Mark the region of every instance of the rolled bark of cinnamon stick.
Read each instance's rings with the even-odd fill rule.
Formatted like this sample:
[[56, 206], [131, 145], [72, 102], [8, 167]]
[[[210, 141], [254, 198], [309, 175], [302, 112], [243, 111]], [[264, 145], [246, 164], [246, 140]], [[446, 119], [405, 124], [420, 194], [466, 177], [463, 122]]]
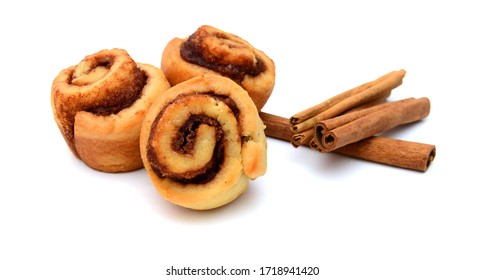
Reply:
[[312, 128], [317, 122], [337, 116], [346, 111], [369, 102], [372, 102], [376, 100], [386, 99], [390, 95], [392, 90], [402, 84], [406, 71], [402, 69], [398, 71], [393, 71], [381, 77], [374, 81], [370, 82], [364, 84], [332, 97], [319, 104], [294, 115], [289, 120], [292, 125], [291, 129], [295, 132], [300, 132]]
[[294, 133], [290, 141], [294, 148], [295, 147], [296, 148], [300, 146], [307, 145], [312, 141], [314, 137], [314, 133], [313, 129], [308, 129], [306, 130], [298, 133]]
[[[327, 132], [333, 129], [344, 125], [359, 118], [361, 118], [384, 108], [390, 106], [394, 105], [398, 103], [404, 102], [411, 99], [406, 99], [399, 101], [382, 103], [377, 105], [362, 109], [353, 111], [333, 118], [318, 122], [317, 125], [319, 128], [317, 132], [322, 134]], [[313, 131], [314, 134], [314, 128]], [[415, 98], [410, 98], [413, 99]]]
[[264, 112], [259, 112], [259, 116], [260, 116], [265, 126], [266, 126], [264, 131], [267, 136], [281, 140], [285, 141], [290, 142], [293, 135], [289, 121], [289, 119], [268, 113]]
[[[430, 112], [430, 100], [424, 97], [417, 99], [413, 98], [392, 102], [374, 107], [380, 107], [380, 109], [341, 125], [326, 132], [325, 128], [324, 121], [317, 124], [314, 128], [314, 136], [320, 150], [324, 152], [328, 152], [369, 137], [400, 125], [418, 121], [426, 117]], [[347, 113], [347, 117], [353, 115]], [[358, 110], [355, 114], [359, 114]]]
[[[332, 152], [360, 159], [387, 165], [407, 169], [424, 172], [427, 170], [436, 155], [436, 149], [435, 145], [420, 143], [377, 136], [372, 136], [367, 138], [332, 151]], [[289, 119], [264, 112], [258, 113], [266, 126], [265, 132], [266, 136], [285, 141], [290, 142], [293, 133], [290, 127]], [[304, 144], [313, 149], [318, 150], [313, 141]]]
[[[294, 133], [291, 139], [291, 144], [296, 148], [303, 145], [308, 146], [315, 149], [319, 149], [315, 141], [314, 136], [314, 126], [313, 126], [303, 131]], [[357, 116], [362, 116], [370, 112], [375, 110], [375, 106], [383, 104], [386, 100], [386, 99], [390, 94], [390, 90], [388, 92], [376, 99], [369, 102], [364, 103], [358, 106], [352, 108], [344, 112], [343, 115], [344, 115], [365, 109], [369, 109], [354, 115], [356, 119]], [[332, 120], [339, 121], [340, 117], [335, 117], [331, 119]], [[330, 119], [327, 119], [324, 121], [329, 121]], [[293, 125], [290, 129], [294, 129]], [[336, 122], [330, 122], [334, 124]], [[291, 119], [288, 120], [291, 121]]]
[[435, 145], [421, 143], [401, 140], [377, 136], [372, 136], [363, 140], [347, 145], [335, 150], [335, 152], [341, 154], [370, 161], [417, 171], [425, 172], [428, 168], [435, 157], [436, 153], [436, 149]]

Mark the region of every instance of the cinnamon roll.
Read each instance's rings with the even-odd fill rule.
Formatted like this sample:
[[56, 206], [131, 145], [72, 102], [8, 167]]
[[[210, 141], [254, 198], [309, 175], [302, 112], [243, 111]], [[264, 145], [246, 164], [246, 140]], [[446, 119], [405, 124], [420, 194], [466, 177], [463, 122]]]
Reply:
[[207, 25], [199, 27], [192, 35], [185, 39], [177, 38], [172, 39], [166, 46], [162, 55], [161, 67], [172, 86], [195, 76], [206, 74], [213, 74], [225, 76], [235, 81], [247, 91], [254, 102], [259, 111], [265, 104], [271, 95], [275, 82], [275, 66], [273, 61], [263, 52], [255, 48], [245, 40], [237, 36]]
[[245, 90], [228, 78], [215, 75], [196, 76], [170, 88], [150, 108], [142, 125], [140, 140], [140, 148], [144, 166], [152, 182], [162, 197], [175, 204], [188, 208], [199, 210], [211, 209], [227, 204], [235, 199], [246, 190], [249, 181], [263, 175], [267, 165], [267, 145], [264, 127], [255, 105]]
[[124, 49], [102, 50], [94, 54], [87, 56], [78, 64], [62, 70], [54, 80], [51, 89], [51, 104], [55, 120], [68, 146], [74, 155], [94, 169], [107, 172], [123, 172], [135, 170], [143, 167], [139, 149], [139, 135], [142, 121], [148, 108], [158, 96], [170, 87], [161, 69], [148, 64], [136, 63]]

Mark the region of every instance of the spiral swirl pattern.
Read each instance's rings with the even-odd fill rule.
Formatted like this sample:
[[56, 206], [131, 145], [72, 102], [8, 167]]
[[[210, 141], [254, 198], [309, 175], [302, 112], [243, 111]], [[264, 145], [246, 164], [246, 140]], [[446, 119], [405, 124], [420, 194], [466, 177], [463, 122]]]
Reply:
[[259, 111], [264, 106], [271, 94], [275, 83], [275, 67], [273, 61], [263, 52], [253, 47], [250, 43], [235, 35], [207, 25], [203, 25], [186, 39], [175, 38], [168, 43], [163, 52], [161, 66], [167, 78], [172, 85], [177, 84], [198, 75], [208, 74], [221, 75], [230, 78], [244, 88], [252, 99]]
[[140, 147], [145, 168], [154, 184], [162, 196], [173, 203], [189, 208], [202, 210], [218, 207], [228, 203], [244, 192], [250, 179], [254, 179], [264, 174], [266, 169], [266, 141], [263, 124], [258, 115], [257, 109], [245, 90], [229, 79], [219, 76], [208, 75], [193, 78], [170, 88], [150, 109], [141, 129]]
[[65, 140], [73, 154], [94, 169], [109, 172], [131, 171], [142, 167], [142, 163], [139, 151], [139, 133], [145, 112], [157, 96], [170, 87], [162, 71], [154, 66], [135, 62], [124, 49], [112, 49], [102, 50], [94, 54], [87, 56], [78, 64], [62, 70], [53, 81], [51, 92], [51, 102], [55, 120]]

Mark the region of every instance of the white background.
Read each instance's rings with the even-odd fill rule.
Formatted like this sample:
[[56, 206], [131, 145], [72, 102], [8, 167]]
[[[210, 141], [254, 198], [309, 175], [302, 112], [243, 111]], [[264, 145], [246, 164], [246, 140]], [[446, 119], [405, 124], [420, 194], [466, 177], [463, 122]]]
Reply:
[[[0, 234], [0, 279], [171, 279], [164, 274], [172, 266], [246, 268], [259, 272], [260, 266], [318, 266], [319, 276], [310, 279], [484, 279], [484, 199], [481, 143], [484, 49], [482, 41], [484, 21], [477, 1], [244, 1], [122, 1], [102, 3], [95, 1], [5, 1], [0, 4], [1, 133]], [[423, 121], [387, 132], [386, 136], [437, 145], [437, 157], [426, 173], [390, 167], [333, 154], [321, 154], [272, 139], [268, 140], [268, 170], [265, 176], [251, 182], [248, 191], [231, 204], [212, 211], [191, 211], [171, 204], [160, 197], [143, 170], [124, 174], [107, 174], [91, 170], [70, 153], [55, 124], [50, 105], [50, 88], [53, 78], [64, 68], [76, 64], [85, 56], [106, 48], [125, 48], [136, 61], [159, 65], [163, 48], [172, 37], [186, 37], [203, 24], [208, 24], [240, 36], [268, 54], [277, 64], [276, 88], [263, 111], [287, 117], [334, 95], [394, 70], [405, 69], [407, 74], [402, 85], [392, 92], [391, 100], [428, 96], [432, 105], [430, 116]], [[275, 279], [306, 279], [299, 277], [271, 277]], [[239, 279], [257, 279], [254, 274]]]

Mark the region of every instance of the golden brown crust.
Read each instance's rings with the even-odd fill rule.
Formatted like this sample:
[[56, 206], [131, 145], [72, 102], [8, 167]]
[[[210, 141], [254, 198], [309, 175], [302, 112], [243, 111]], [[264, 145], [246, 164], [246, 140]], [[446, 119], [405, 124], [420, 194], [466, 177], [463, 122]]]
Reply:
[[174, 85], [199, 75], [205, 75], [209, 74], [222, 75], [230, 78], [235, 81], [247, 91], [258, 109], [260, 111], [271, 95], [275, 82], [275, 66], [272, 60], [263, 52], [255, 48], [246, 41], [235, 35], [231, 34], [210, 26], [204, 25], [199, 28], [196, 32], [189, 37], [184, 39], [176, 38], [172, 39], [166, 46], [162, 55], [161, 67], [171, 85]]
[[267, 161], [266, 157], [267, 147], [263, 124], [258, 115], [257, 109], [245, 90], [229, 79], [218, 75], [206, 75], [195, 77], [170, 88], [150, 108], [142, 125], [140, 140], [140, 147], [143, 163], [153, 184], [164, 198], [173, 203], [188, 208], [200, 210], [216, 208], [232, 201], [245, 191], [249, 180], [263, 175], [266, 171]]
[[[169, 88], [169, 84], [161, 70], [151, 65], [133, 62], [125, 50], [117, 49], [112, 50], [103, 50], [93, 55], [89, 56], [79, 64], [65, 69], [55, 78], [52, 86], [51, 101], [55, 120], [71, 151], [89, 166], [94, 169], [107, 172], [123, 172], [135, 170], [143, 167], [139, 150], [139, 133], [146, 111], [156, 98]], [[139, 86], [132, 86], [138, 82]], [[103, 63], [98, 62], [104, 59]]]

